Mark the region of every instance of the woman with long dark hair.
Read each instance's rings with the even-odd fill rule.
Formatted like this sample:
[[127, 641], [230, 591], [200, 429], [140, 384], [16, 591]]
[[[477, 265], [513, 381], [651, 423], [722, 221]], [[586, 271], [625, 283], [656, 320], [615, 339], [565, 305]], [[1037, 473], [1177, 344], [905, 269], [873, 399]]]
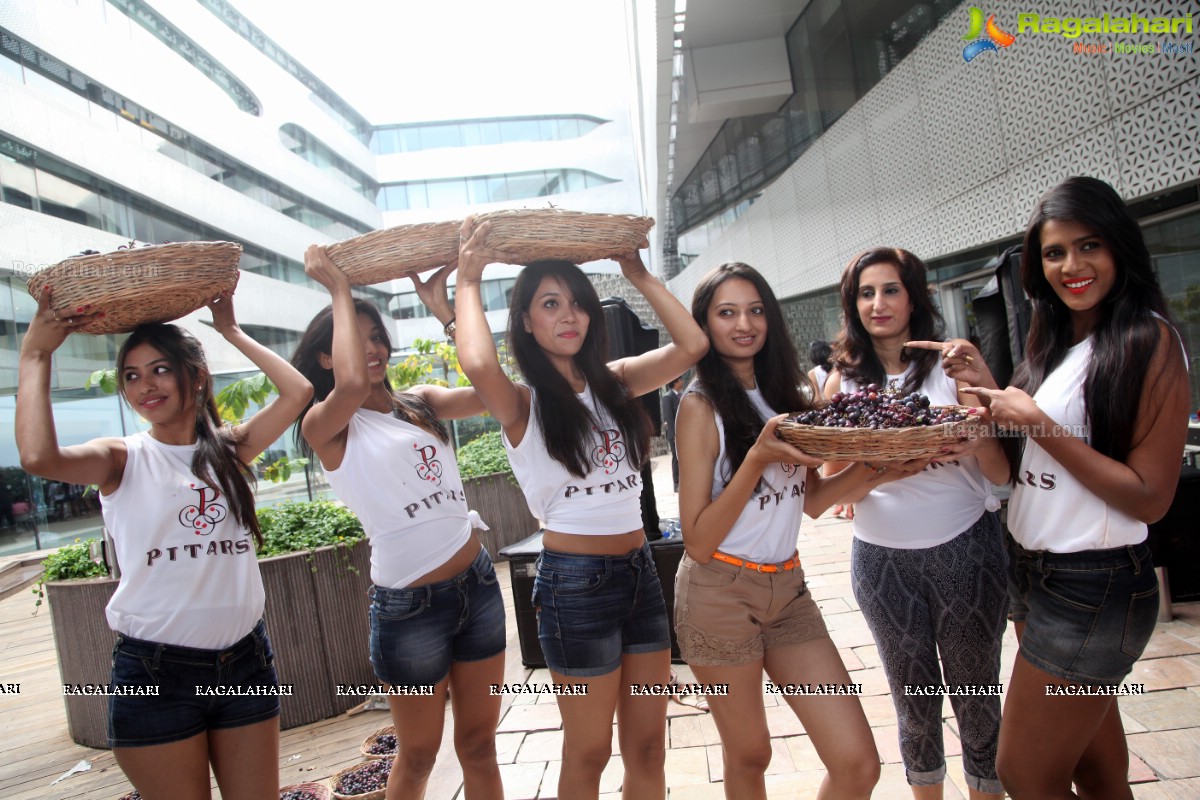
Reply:
[[[995, 436], [948, 444], [936, 458], [889, 466], [878, 484], [843, 499], [855, 502], [851, 574], [856, 599], [876, 641], [897, 714], [899, 742], [908, 781], [916, 800], [941, 799], [946, 769], [942, 732], [943, 685], [949, 686], [963, 751], [963, 766], [971, 800], [1002, 796], [995, 763], [1000, 717], [999, 678], [1001, 643], [1006, 624], [1007, 599], [1003, 539], [990, 484], [1008, 481], [1009, 465]], [[840, 392], [896, 390], [905, 395], [919, 391], [934, 405], [980, 405], [974, 396], [941, 369], [938, 352], [906, 343], [943, 339], [943, 323], [928, 291], [926, 265], [908, 250], [880, 247], [858, 254], [844, 269], [840, 289], [844, 326], [834, 346], [834, 370], [824, 388], [827, 399]]]
[[50, 359], [69, 334], [98, 316], [86, 308], [63, 320], [50, 307], [51, 288], [46, 286], [21, 347], [15, 435], [25, 471], [70, 484], [98, 484], [104, 522], [114, 542], [123, 577], [105, 611], [110, 625], [119, 634], [113, 657], [111, 685], [124, 692], [109, 696], [108, 736], [118, 764], [146, 800], [190, 800], [210, 797], [210, 766], [224, 797], [257, 800], [278, 794], [279, 699], [272, 652], [262, 619], [265, 597], [255, 552], [259, 531], [248, 463], [281, 436], [311, 396], [312, 386], [279, 356], [247, 336], [235, 322], [231, 291], [210, 302], [215, 330], [266, 374], [278, 389], [279, 397], [241, 425], [223, 426], [213, 396], [213, 380], [198, 340], [174, 324], [141, 325], [123, 342], [117, 357], [118, 386], [127, 404], [151, 425], [148, 431], [121, 438], [104, 438], [73, 446], [59, 446], [50, 401]]
[[1001, 779], [1012, 798], [1070, 798], [1072, 781], [1084, 798], [1130, 798], [1127, 748], [1115, 691], [1132, 669], [1154, 630], [1159, 590], [1147, 543], [1147, 524], [1164, 516], [1174, 496], [1186, 430], [1189, 396], [1186, 357], [1152, 266], [1141, 230], [1120, 197], [1108, 184], [1093, 178], [1073, 176], [1048, 191], [1036, 205], [1025, 235], [1020, 279], [1033, 307], [1025, 359], [1004, 392], [981, 386], [976, 393], [989, 402], [993, 419], [1024, 436], [1019, 461], [1014, 454], [1014, 489], [1008, 516], [1011, 602], [1021, 650], [1008, 686], [998, 763]]
[[697, 378], [681, 401], [677, 425], [681, 467], [680, 515], [686, 553], [676, 577], [675, 623], [681, 652], [701, 683], [729, 685], [728, 695], [708, 698], [722, 742], [726, 798], [766, 798], [764, 774], [772, 755], [763, 699], [763, 672], [777, 685], [837, 687], [828, 695], [787, 694], [783, 698], [799, 718], [828, 771], [820, 797], [868, 798], [880, 775], [879, 758], [864, 712], [804, 579], [796, 545], [803, 513], [817, 517], [837, 496], [879, 479], [875, 471], [860, 465], [823, 479], [816, 469], [822, 463], [776, 438], [776, 426], [785, 413], [807, 410], [814, 404], [800, 389], [804, 379], [776, 297], [762, 276], [750, 266], [736, 262], [723, 264], [702, 278], [695, 291], [691, 315], [710, 337], [710, 349], [697, 365]]
[[[390, 338], [375, 306], [352, 298], [348, 278], [316, 244], [305, 255], [305, 272], [330, 290], [333, 302], [311, 321], [293, 355], [292, 364], [314, 383], [315, 400], [301, 415], [298, 443], [318, 457], [332, 488], [362, 522], [371, 545], [370, 655], [378, 679], [411, 692], [388, 696], [399, 747], [386, 789], [389, 800], [422, 798], [441, 743], [447, 692], [453, 708], [455, 751], [462, 766], [466, 797], [502, 799], [503, 792], [494, 743], [502, 699], [488, 688], [504, 681], [505, 613], [494, 567], [473, 528], [481, 526], [477, 515], [468, 510], [454, 453], [441, 419], [474, 416], [484, 410], [474, 390], [421, 385], [403, 392], [392, 391], [385, 371], [391, 354]], [[447, 327], [453, 316], [446, 295], [447, 268], [423, 282], [414, 277], [418, 295]]]
[[557, 696], [564, 727], [563, 761], [559, 781], [559, 797], [596, 798], [601, 774], [610, 759], [614, 711], [625, 772], [622, 791], [631, 798], [665, 797], [664, 751], [666, 696], [635, 696], [636, 686], [669, 682], [670, 631], [661, 587], [642, 526], [640, 468], [648, 455], [649, 421], [638, 398], [688, 370], [707, 348], [707, 339], [684, 308], [644, 266], [636, 251], [617, 259], [626, 278], [650, 302], [673, 342], [644, 354], [606, 363], [607, 344], [603, 313], [593, 285], [576, 265], [558, 260], [528, 264], [517, 278], [510, 305], [508, 343], [526, 383], [513, 383], [501, 368], [485, 315], [479, 286], [485, 264], [513, 259], [484, 247], [490, 224], [476, 225], [470, 217], [463, 225], [456, 302], [460, 364], [502, 428], [509, 459], [534, 515], [545, 523], [544, 551], [538, 562], [534, 598], [543, 653], [555, 682], [583, 684], [587, 693]]

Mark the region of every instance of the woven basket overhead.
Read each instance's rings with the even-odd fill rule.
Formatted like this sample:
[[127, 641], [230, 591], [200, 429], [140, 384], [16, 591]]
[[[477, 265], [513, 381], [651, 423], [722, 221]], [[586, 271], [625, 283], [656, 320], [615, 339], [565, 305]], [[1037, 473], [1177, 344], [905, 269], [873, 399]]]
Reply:
[[35, 300], [40, 298], [43, 287], [49, 284], [53, 289], [51, 306], [60, 318], [70, 318], [83, 305], [90, 304], [93, 312], [102, 311], [105, 315], [77, 329], [87, 333], [102, 334], [128, 332], [142, 324], [175, 320], [203, 306], [223, 291], [237, 286], [242, 245], [230, 242], [180, 242], [115, 251], [111, 253], [72, 257], [34, 275], [27, 282], [28, 290]]
[[511, 253], [520, 264], [543, 259], [559, 259], [582, 263], [629, 253], [642, 247], [655, 221], [650, 217], [589, 213], [559, 209], [499, 210], [475, 217], [477, 224], [491, 222], [491, 230], [485, 243], [488, 248]]
[[380, 753], [374, 753], [370, 752], [371, 745], [374, 745], [379, 738], [385, 735], [396, 735], [395, 725], [389, 725], [376, 731], [367, 737], [360, 747], [360, 752], [366, 759], [376, 759], [389, 758], [394, 756], [396, 752]]
[[460, 222], [437, 222], [403, 225], [371, 232], [327, 246], [326, 251], [331, 260], [343, 270], [353, 285], [367, 285], [408, 276], [414, 273], [443, 266], [458, 259]]
[[[982, 434], [989, 425], [974, 415], [965, 420], [937, 425], [873, 430], [869, 428], [840, 428], [797, 424], [789, 421], [781, 421], [776, 428], [781, 439], [807, 454], [830, 461], [898, 461], [935, 456], [941, 452], [941, 448], [964, 438]], [[939, 409], [966, 411], [966, 406], [935, 406]]]
[[317, 800], [332, 800], [333, 796], [332, 790], [320, 783], [306, 782], [307, 783], [294, 784], [281, 787], [280, 792], [281, 797], [286, 793], [290, 791], [305, 791], [309, 793]]

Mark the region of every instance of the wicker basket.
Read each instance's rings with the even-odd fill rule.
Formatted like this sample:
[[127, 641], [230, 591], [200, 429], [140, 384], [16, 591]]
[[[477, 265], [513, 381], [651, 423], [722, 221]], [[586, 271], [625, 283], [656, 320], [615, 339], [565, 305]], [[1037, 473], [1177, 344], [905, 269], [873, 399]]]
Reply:
[[327, 246], [326, 251], [332, 261], [344, 271], [353, 285], [366, 285], [408, 276], [414, 273], [443, 266], [458, 259], [460, 222], [437, 222], [403, 225], [371, 232]]
[[360, 747], [360, 751], [363, 756], [368, 759], [379, 759], [391, 757], [396, 754], [390, 753], [381, 754], [369, 752], [369, 748], [381, 737], [385, 735], [395, 735], [395, 725], [389, 725], [378, 730], [366, 738]]
[[375, 763], [374, 761], [365, 761], [339, 771], [330, 779], [330, 783], [333, 788], [331, 793], [336, 800], [384, 800], [386, 793], [386, 788], [362, 794], [350, 795], [339, 793], [336, 789], [341, 778], [348, 773], [352, 772], [362, 767], [366, 764]]
[[331, 800], [334, 795], [330, 788], [321, 783], [307, 782], [285, 786], [280, 789], [280, 798], [288, 791], [307, 791], [313, 794], [317, 800]]
[[[948, 444], [980, 433], [988, 427], [981, 419], [972, 416], [963, 421], [938, 425], [887, 429], [845, 428], [805, 425], [785, 421], [778, 423], [777, 430], [782, 439], [805, 453], [829, 461], [898, 461], [935, 456]], [[939, 409], [966, 411], [968, 406], [935, 406]]]
[[28, 292], [38, 300], [45, 285], [53, 286], [52, 307], [59, 317], [70, 318], [77, 308], [87, 304], [105, 315], [77, 329], [86, 333], [101, 334], [127, 332], [142, 324], [175, 320], [199, 308], [223, 291], [232, 289], [237, 285], [242, 245], [229, 242], [181, 242], [115, 251], [111, 253], [72, 257], [34, 275], [27, 282]]
[[654, 218], [629, 215], [598, 214], [555, 209], [506, 210], [482, 214], [476, 217], [476, 223], [491, 222], [491, 230], [485, 243], [490, 248], [512, 254], [517, 262], [524, 263], [545, 259], [563, 259], [579, 264], [629, 253], [644, 246], [648, 233], [654, 225]]

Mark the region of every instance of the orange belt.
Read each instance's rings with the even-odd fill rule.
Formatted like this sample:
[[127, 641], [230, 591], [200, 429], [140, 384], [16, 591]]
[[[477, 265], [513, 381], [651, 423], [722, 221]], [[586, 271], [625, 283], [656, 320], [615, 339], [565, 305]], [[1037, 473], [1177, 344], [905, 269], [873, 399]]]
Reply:
[[785, 561], [777, 564], [760, 564], [723, 553], [716, 550], [711, 558], [737, 567], [743, 567], [761, 573], [773, 573], [789, 571], [799, 567], [801, 562], [797, 555]]

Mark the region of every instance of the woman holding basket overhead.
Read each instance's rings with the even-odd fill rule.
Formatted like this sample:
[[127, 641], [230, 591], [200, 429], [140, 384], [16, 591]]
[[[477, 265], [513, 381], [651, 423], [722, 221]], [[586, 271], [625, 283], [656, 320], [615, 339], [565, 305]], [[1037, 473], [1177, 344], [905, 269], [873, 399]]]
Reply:
[[[505, 613], [494, 567], [473, 528], [482, 526], [476, 513], [468, 510], [455, 455], [440, 419], [474, 416], [484, 410], [474, 390], [425, 385], [402, 392], [393, 391], [385, 373], [392, 347], [378, 310], [367, 302], [353, 299], [347, 275], [331, 261], [323, 248], [313, 245], [305, 252], [305, 272], [329, 290], [333, 303], [311, 321], [291, 362], [314, 383], [314, 403], [303, 412], [298, 438], [303, 450], [317, 454], [332, 488], [362, 522], [371, 546], [370, 650], [372, 666], [382, 682], [419, 691], [388, 696], [399, 748], [386, 787], [389, 800], [422, 798], [442, 740], [447, 692], [453, 708], [455, 751], [462, 766], [466, 798], [499, 800], [504, 795], [494, 746], [502, 699], [488, 688], [504, 681]], [[419, 296], [445, 325], [453, 317], [446, 295], [447, 267], [425, 281], [412, 277]]]
[[[257, 800], [278, 795], [279, 698], [271, 690], [278, 685], [270, 645], [262, 619], [265, 597], [255, 552], [259, 532], [248, 463], [282, 435], [312, 394], [312, 386], [275, 353], [246, 336], [234, 319], [232, 291], [209, 303], [216, 330], [266, 374], [278, 389], [279, 397], [243, 424], [222, 426], [213, 395], [213, 381], [199, 341], [176, 325], [152, 324], [136, 328], [120, 348], [117, 359], [117, 383], [127, 404], [151, 426], [148, 431], [121, 438], [104, 438], [73, 446], [59, 446], [50, 401], [50, 359], [69, 334], [99, 316], [85, 309], [63, 320], [50, 309], [51, 287], [45, 287], [21, 347], [15, 434], [23, 468], [34, 475], [75, 484], [98, 484], [104, 521], [115, 545], [123, 576], [105, 614], [119, 635], [113, 653], [112, 686], [154, 688], [157, 695], [115, 694], [109, 698], [109, 740], [118, 763], [145, 800], [197, 800], [210, 797], [210, 766], [225, 799]], [[257, 690], [262, 694], [232, 695], [229, 688]], [[224, 690], [212, 697], [199, 694], [200, 687]]]
[[990, 375], [976, 392], [988, 403], [994, 420], [1024, 435], [1009, 512], [1009, 585], [1020, 650], [1007, 690], [998, 761], [1001, 780], [1013, 799], [1072, 798], [1072, 782], [1082, 798], [1132, 798], [1127, 782], [1128, 752], [1116, 696], [1094, 688], [1114, 689], [1127, 677], [1154, 630], [1159, 590], [1147, 542], [1147, 524], [1163, 517], [1173, 500], [1186, 431], [1189, 396], [1186, 356], [1168, 309], [1139, 226], [1113, 187], [1092, 177], [1067, 178], [1040, 199], [1025, 233], [1020, 279], [1033, 307], [1025, 360], [1004, 392], [989, 388]]
[[666, 697], [632, 696], [634, 685], [669, 682], [670, 632], [661, 587], [641, 523], [639, 470], [648, 453], [649, 422], [638, 398], [688, 370], [707, 349], [707, 339], [682, 306], [643, 265], [636, 251], [617, 258], [625, 277], [647, 298], [672, 338], [671, 344], [641, 355], [607, 363], [604, 318], [595, 289], [579, 267], [566, 261], [539, 261], [526, 266], [514, 286], [508, 324], [508, 344], [527, 383], [514, 383], [502, 370], [484, 312], [479, 286], [485, 264], [515, 259], [485, 246], [491, 225], [469, 219], [463, 225], [456, 302], [460, 364], [502, 428], [510, 461], [535, 517], [545, 522], [544, 551], [538, 562], [533, 602], [538, 611], [539, 639], [554, 681], [587, 685], [587, 695], [557, 697], [564, 728], [563, 761], [559, 781], [560, 798], [595, 798], [611, 752], [613, 714], [617, 715], [625, 797], [646, 798], [665, 797], [664, 752]]
[[[763, 698], [763, 670], [776, 685], [849, 686], [850, 679], [805, 582], [796, 547], [803, 512], [817, 517], [838, 495], [878, 479], [877, 472], [858, 465], [832, 478], [821, 478], [816, 469], [821, 462], [776, 438], [776, 428], [784, 413], [802, 411], [813, 406], [801, 390], [803, 375], [778, 302], [760, 273], [742, 263], [726, 263], [706, 275], [697, 286], [692, 305], [693, 319], [706, 331], [712, 346], [696, 367], [698, 377], [681, 400], [678, 422], [681, 474], [680, 510], [686, 554], [676, 575], [676, 628], [681, 651], [701, 683], [729, 685], [729, 695], [708, 697], [721, 739], [724, 758], [724, 792], [732, 800], [766, 797], [764, 774], [772, 756]], [[785, 695], [828, 770], [820, 798], [868, 798], [880, 775], [879, 757], [859, 699], [848, 689], [829, 695]]]
[[[908, 781], [917, 800], [941, 798], [946, 769], [942, 733], [943, 695], [905, 687], [951, 687], [950, 702], [958, 721], [966, 780], [972, 800], [1003, 795], [994, 767], [1000, 718], [999, 676], [1001, 643], [1006, 624], [1007, 601], [1004, 553], [995, 499], [989, 484], [1008, 480], [1009, 466], [995, 436], [948, 444], [936, 458], [888, 466], [879, 484], [842, 498], [855, 504], [851, 573], [855, 596], [878, 647], [896, 710], [900, 748]], [[853, 258], [844, 271], [840, 286], [844, 327], [834, 346], [834, 370], [824, 388], [827, 399], [840, 392], [898, 390], [903, 394], [922, 393], [935, 405], [979, 405], [960, 383], [944, 374], [933, 351], [905, 346], [911, 339], [940, 340], [944, 326], [928, 292], [925, 265], [908, 250], [875, 247]]]

